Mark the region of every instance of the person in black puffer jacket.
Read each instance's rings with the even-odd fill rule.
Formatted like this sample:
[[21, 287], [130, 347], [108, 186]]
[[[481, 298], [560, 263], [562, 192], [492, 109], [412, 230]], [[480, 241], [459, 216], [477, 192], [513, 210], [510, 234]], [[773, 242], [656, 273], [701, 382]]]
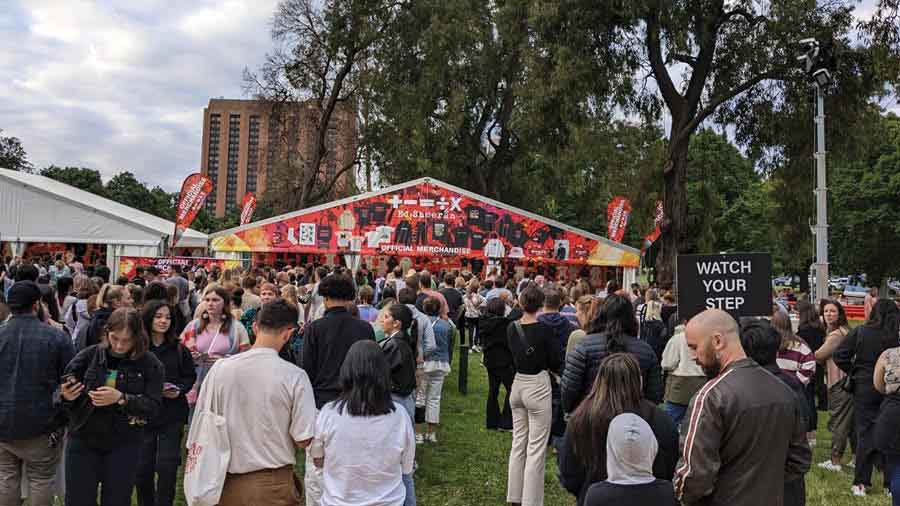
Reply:
[[[486, 418], [486, 428], [490, 430], [512, 430], [512, 418], [509, 397], [515, 374], [512, 354], [509, 348], [508, 339], [508, 325], [522, 316], [522, 309], [513, 309], [506, 315], [507, 307], [501, 298], [493, 298], [487, 302], [486, 311], [478, 320], [477, 332], [483, 347], [483, 362], [489, 376], [489, 390], [487, 399]], [[501, 412], [498, 402], [501, 384], [506, 388], [506, 398]]]
[[145, 331], [150, 338], [149, 351], [158, 358], [164, 367], [163, 400], [158, 414], [151, 419], [145, 429], [136, 486], [139, 506], [171, 506], [174, 502], [178, 467], [181, 459], [181, 443], [184, 426], [188, 418], [188, 405], [185, 394], [190, 391], [197, 377], [190, 351], [179, 342], [173, 316], [178, 310], [161, 300], [154, 300], [144, 306], [142, 316]]
[[643, 380], [644, 398], [654, 403], [660, 403], [664, 396], [664, 386], [660, 365], [655, 353], [647, 343], [637, 339], [638, 326], [631, 302], [623, 296], [613, 295], [606, 299], [600, 312], [592, 325], [590, 332], [566, 358], [561, 384], [563, 409], [567, 413], [573, 412], [590, 390], [602, 360], [611, 353], [624, 352], [632, 354], [639, 362]]
[[129, 290], [124, 287], [117, 285], [105, 284], [101, 289], [97, 297], [99, 307], [94, 313], [89, 325], [82, 328], [76, 340], [76, 351], [80, 351], [86, 348], [100, 343], [105, 331], [107, 321], [113, 311], [119, 308], [130, 308], [132, 305], [132, 298]]
[[163, 376], [163, 366], [153, 354], [148, 352], [148, 339], [137, 311], [121, 307], [110, 315], [102, 342], [80, 351], [68, 365], [63, 376], [65, 382], [61, 387], [62, 407], [69, 416], [68, 446], [66, 452], [66, 480], [67, 504], [96, 504], [98, 486], [102, 481], [101, 506], [117, 506], [130, 503], [138, 467], [144, 427], [157, 413], [161, 403]]

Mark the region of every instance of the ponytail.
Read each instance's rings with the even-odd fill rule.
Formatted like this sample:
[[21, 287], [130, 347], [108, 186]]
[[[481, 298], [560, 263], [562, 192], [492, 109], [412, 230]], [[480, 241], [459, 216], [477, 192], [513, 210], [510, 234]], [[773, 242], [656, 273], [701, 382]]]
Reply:
[[125, 288], [119, 285], [115, 285], [107, 283], [102, 286], [98, 295], [97, 296], [97, 302], [99, 306], [108, 307], [115, 301], [120, 301], [123, 297]]

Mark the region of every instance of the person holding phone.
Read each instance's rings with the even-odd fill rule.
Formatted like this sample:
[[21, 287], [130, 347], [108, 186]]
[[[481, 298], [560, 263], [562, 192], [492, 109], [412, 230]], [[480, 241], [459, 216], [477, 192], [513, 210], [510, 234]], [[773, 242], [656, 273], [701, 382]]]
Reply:
[[140, 463], [136, 485], [139, 506], [172, 506], [175, 497], [177, 470], [181, 460], [181, 443], [184, 426], [188, 417], [188, 406], [185, 394], [190, 391], [197, 377], [190, 351], [179, 342], [173, 320], [173, 307], [160, 300], [150, 301], [143, 309], [142, 318], [145, 331], [150, 338], [149, 350], [164, 365], [164, 377], [161, 407], [157, 416], [152, 418], [145, 429]]
[[109, 316], [100, 344], [90, 346], [79, 352], [65, 369], [66, 378], [61, 386], [62, 407], [69, 416], [69, 433], [66, 454], [66, 477], [67, 505], [97, 504], [98, 486], [102, 483], [101, 506], [130, 505], [146, 423], [156, 415], [162, 401], [163, 366], [153, 353], [148, 353], [149, 343], [139, 314], [131, 308], [118, 308]]

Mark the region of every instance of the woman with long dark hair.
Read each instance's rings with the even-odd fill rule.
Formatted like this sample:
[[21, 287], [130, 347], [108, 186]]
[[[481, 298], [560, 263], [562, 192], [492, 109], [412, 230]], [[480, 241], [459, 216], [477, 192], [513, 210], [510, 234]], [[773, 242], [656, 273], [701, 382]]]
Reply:
[[840, 472], [842, 468], [841, 463], [848, 441], [855, 447], [855, 441], [852, 436], [853, 432], [853, 397], [844, 387], [846, 374], [835, 364], [833, 356], [849, 332], [849, 323], [843, 306], [837, 300], [822, 300], [821, 308], [822, 321], [827, 333], [824, 343], [815, 353], [817, 362], [824, 365], [829, 415], [828, 429], [832, 434], [831, 454], [830, 459], [817, 464], [821, 468], [829, 471]]
[[315, 465], [323, 469], [323, 481], [322, 506], [334, 506], [348, 504], [363, 506], [387, 505], [399, 506], [404, 504], [406, 493], [401, 475], [412, 473], [415, 455], [415, 437], [407, 410], [392, 400], [390, 368], [382, 350], [374, 341], [359, 341], [351, 346], [340, 369], [341, 392], [336, 400], [324, 405], [316, 418], [315, 440], [322, 442], [325, 458], [314, 458]]
[[138, 466], [145, 424], [156, 414], [161, 402], [163, 375], [163, 366], [152, 353], [148, 353], [148, 340], [139, 314], [131, 308], [119, 308], [111, 313], [106, 323], [100, 344], [90, 346], [80, 351], [66, 368], [61, 387], [62, 404], [69, 417], [69, 436], [66, 454], [66, 503], [73, 505], [96, 504], [100, 482], [103, 486], [100, 495], [102, 506], [118, 506], [130, 504]]
[[180, 464], [182, 434], [188, 415], [188, 404], [185, 396], [191, 389], [196, 379], [196, 374], [190, 352], [179, 341], [173, 323], [173, 309], [165, 301], [155, 300], [144, 305], [142, 316], [144, 328], [149, 338], [149, 350], [164, 366], [163, 397], [161, 407], [157, 415], [152, 417], [145, 430], [136, 486], [139, 506], [172, 506], [175, 496], [177, 469]]
[[203, 310], [199, 318], [188, 323], [180, 337], [180, 341], [191, 353], [196, 368], [197, 380], [187, 396], [189, 405], [195, 404], [204, 378], [214, 363], [219, 359], [245, 351], [250, 348], [250, 341], [247, 332], [242, 324], [231, 315], [229, 292], [219, 286], [213, 286], [204, 294]]
[[564, 411], [569, 413], [575, 410], [581, 401], [589, 392], [602, 360], [610, 354], [624, 352], [634, 355], [640, 365], [642, 373], [644, 397], [655, 403], [661, 402], [664, 396], [664, 387], [659, 360], [650, 345], [643, 341], [637, 339], [638, 327], [633, 306], [627, 297], [619, 295], [610, 295], [604, 302], [600, 311], [592, 323], [588, 334], [567, 356], [561, 383], [562, 402]]
[[[816, 306], [806, 299], [801, 299], [796, 305], [799, 316], [799, 322], [796, 334], [806, 342], [814, 354], [823, 345], [826, 335], [825, 329]], [[807, 387], [812, 416], [811, 425], [814, 431], [818, 421], [816, 406], [820, 409], [825, 409], [826, 403], [826, 395], [824, 377], [824, 367], [817, 367], [812, 382]]]
[[900, 310], [893, 300], [883, 299], [877, 301], [866, 323], [850, 332], [834, 354], [835, 363], [852, 378], [853, 384], [854, 413], [857, 442], [854, 483], [851, 492], [856, 496], [864, 496], [871, 485], [872, 466], [881, 457], [875, 445], [873, 428], [883, 398], [882, 394], [875, 389], [873, 381], [875, 366], [878, 359], [884, 351], [897, 345], [900, 332]]
[[[403, 407], [409, 416], [411, 424], [415, 422], [416, 356], [415, 351], [417, 347], [417, 335], [416, 326], [412, 325], [414, 321], [412, 311], [406, 306], [402, 304], [395, 304], [386, 308], [382, 314], [380, 324], [387, 338], [379, 342], [389, 364], [391, 383], [391, 394], [393, 401]], [[403, 474], [403, 480], [406, 491], [406, 499], [403, 506], [415, 506], [416, 501], [412, 474]]]
[[576, 497], [580, 506], [590, 485], [607, 479], [606, 459], [607, 434], [610, 423], [616, 416], [627, 412], [637, 414], [649, 424], [659, 443], [659, 451], [653, 463], [653, 475], [660, 479], [671, 480], [673, 476], [678, 454], [678, 433], [670, 417], [652, 403], [643, 398], [640, 365], [630, 353], [615, 353], [606, 357], [601, 364], [591, 390], [569, 419], [563, 445], [558, 457], [561, 484]]

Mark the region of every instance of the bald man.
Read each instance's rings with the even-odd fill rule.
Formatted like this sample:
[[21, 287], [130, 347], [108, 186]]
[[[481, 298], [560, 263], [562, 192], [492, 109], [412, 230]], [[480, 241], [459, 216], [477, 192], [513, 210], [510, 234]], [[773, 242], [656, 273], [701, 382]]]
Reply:
[[810, 467], [811, 453], [806, 440], [804, 419], [791, 392], [781, 381], [747, 357], [741, 344], [737, 322], [727, 313], [711, 308], [692, 318], [686, 328], [686, 339], [699, 364], [710, 379], [691, 401], [682, 431], [682, 456], [677, 467], [674, 481], [676, 496], [684, 505], [733, 506], [784, 505], [783, 483], [804, 474]]

